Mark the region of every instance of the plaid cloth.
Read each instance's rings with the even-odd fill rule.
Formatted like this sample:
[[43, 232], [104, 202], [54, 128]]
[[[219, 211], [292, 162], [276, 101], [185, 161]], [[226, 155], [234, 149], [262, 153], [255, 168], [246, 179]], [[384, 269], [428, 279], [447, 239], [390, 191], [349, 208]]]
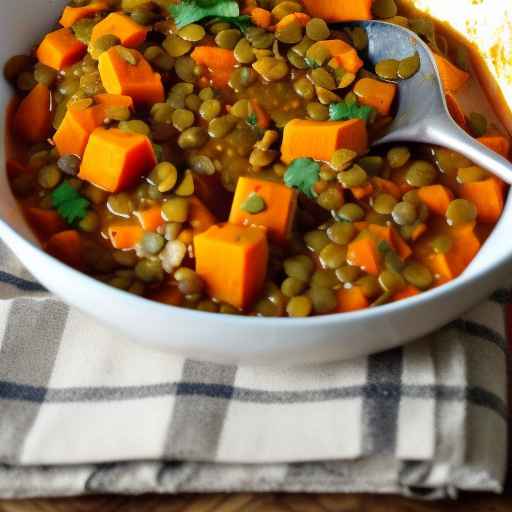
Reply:
[[219, 491], [386, 492], [427, 495], [431, 497], [455, 496], [459, 489], [501, 491], [506, 463], [506, 346], [503, 305], [510, 298], [503, 292], [442, 330], [401, 349], [348, 362], [291, 369], [235, 367], [197, 362], [137, 346], [49, 295], [30, 276], [5, 247], [0, 245], [0, 458], [0, 495], [6, 497], [118, 493]]

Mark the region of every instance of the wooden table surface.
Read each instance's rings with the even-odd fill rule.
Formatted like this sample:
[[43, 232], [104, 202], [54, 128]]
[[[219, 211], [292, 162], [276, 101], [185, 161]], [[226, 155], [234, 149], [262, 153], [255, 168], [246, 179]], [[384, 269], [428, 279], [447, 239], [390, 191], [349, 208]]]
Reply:
[[480, 512], [510, 512], [512, 508], [512, 494], [501, 496], [476, 495], [470, 494], [464, 495], [456, 502], [421, 502], [390, 496], [354, 495], [321, 495], [317, 496], [299, 495], [280, 495], [276, 494], [260, 495], [165, 496], [118, 497], [107, 496], [72, 499], [8, 501], [0, 502], [0, 512], [157, 512], [331, 512]]

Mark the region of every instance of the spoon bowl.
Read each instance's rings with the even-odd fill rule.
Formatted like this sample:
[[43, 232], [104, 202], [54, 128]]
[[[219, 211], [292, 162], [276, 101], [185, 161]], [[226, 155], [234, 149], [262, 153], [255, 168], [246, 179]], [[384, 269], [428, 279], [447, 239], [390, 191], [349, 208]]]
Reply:
[[418, 52], [420, 60], [420, 67], [417, 73], [409, 79], [392, 82], [398, 85], [398, 102], [396, 116], [378, 140], [374, 141], [373, 145], [403, 142], [417, 142], [442, 146], [462, 154], [476, 164], [509, 184], [512, 184], [512, 165], [508, 160], [491, 150], [471, 136], [454, 121], [449, 112], [438, 68], [432, 52], [422, 39], [410, 30], [390, 23], [379, 21], [365, 21], [342, 25], [349, 28], [362, 27], [368, 35], [368, 45], [365, 59], [370, 66], [374, 66], [381, 61], [391, 59], [402, 60]]

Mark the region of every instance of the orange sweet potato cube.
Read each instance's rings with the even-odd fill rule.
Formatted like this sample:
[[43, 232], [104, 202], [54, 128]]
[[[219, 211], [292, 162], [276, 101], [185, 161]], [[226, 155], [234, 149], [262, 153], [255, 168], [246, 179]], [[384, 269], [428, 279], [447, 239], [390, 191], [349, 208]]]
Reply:
[[[288, 239], [294, 219], [297, 203], [297, 192], [287, 186], [274, 182], [244, 177], [238, 180], [229, 221], [234, 224], [264, 226], [268, 231], [269, 237], [278, 242], [283, 242]], [[251, 214], [244, 206], [246, 202], [254, 193], [262, 198], [266, 207], [259, 213]]]
[[108, 9], [108, 4], [105, 2], [100, 0], [94, 1], [94, 0], [89, 4], [82, 7], [76, 7], [66, 6], [60, 19], [59, 22], [63, 27], [70, 27], [78, 21], [83, 18], [90, 16]]
[[148, 32], [147, 28], [137, 23], [130, 17], [118, 12], [115, 12], [110, 14], [105, 18], [94, 26], [91, 37], [92, 43], [104, 35], [112, 35], [117, 36], [123, 46], [133, 48], [137, 47], [143, 43]]
[[131, 52], [135, 60], [135, 65], [124, 59], [120, 52], [118, 51], [119, 47], [113, 47], [99, 56], [99, 70], [102, 83], [106, 91], [111, 94], [130, 96], [135, 103], [144, 104], [150, 104], [159, 103], [164, 101], [164, 90], [160, 74], [154, 72], [149, 64], [139, 51], [133, 50], [123, 50]]
[[268, 244], [265, 230], [257, 227], [247, 227], [230, 224], [222, 224], [214, 226], [194, 238], [194, 249], [196, 260], [196, 271], [205, 281], [210, 296], [239, 308], [244, 309], [250, 306], [262, 289], [266, 277], [268, 258]]
[[104, 118], [104, 109], [100, 106], [94, 106], [86, 109], [80, 110], [69, 107], [53, 139], [56, 147], [60, 155], [73, 154], [81, 157], [83, 154], [90, 136], [94, 130], [103, 124]]
[[58, 70], [61, 70], [70, 66], [81, 59], [85, 53], [87, 48], [83, 43], [77, 40], [69, 28], [63, 28], [47, 34], [36, 51], [36, 56], [41, 63]]
[[317, 121], [294, 119], [285, 126], [281, 150], [283, 163], [288, 164], [297, 158], [308, 157], [318, 160], [329, 161], [336, 150], [343, 148], [350, 149], [360, 154], [366, 153], [368, 146], [368, 138], [365, 120], [357, 119], [339, 122], [325, 121]]
[[143, 135], [125, 132], [118, 129], [97, 128], [91, 135], [85, 150], [79, 174], [80, 179], [85, 180], [100, 188], [113, 193], [134, 185], [144, 175], [151, 171], [157, 162], [153, 148], [149, 139]]

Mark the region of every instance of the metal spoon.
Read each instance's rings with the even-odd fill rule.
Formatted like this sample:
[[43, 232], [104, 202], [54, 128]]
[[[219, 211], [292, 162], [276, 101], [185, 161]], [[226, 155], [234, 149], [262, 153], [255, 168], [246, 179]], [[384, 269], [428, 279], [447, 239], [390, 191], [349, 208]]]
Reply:
[[453, 119], [449, 113], [437, 65], [428, 46], [414, 32], [396, 25], [379, 21], [366, 21], [344, 24], [344, 27], [361, 27], [367, 31], [368, 39], [367, 62], [374, 66], [380, 61], [388, 59], [402, 60], [418, 52], [420, 59], [420, 69], [412, 78], [398, 81], [398, 108], [396, 116], [382, 137], [375, 141], [374, 145], [398, 142], [418, 142], [442, 146], [462, 154], [474, 163], [512, 185], [512, 163], [476, 140], [463, 130]]

